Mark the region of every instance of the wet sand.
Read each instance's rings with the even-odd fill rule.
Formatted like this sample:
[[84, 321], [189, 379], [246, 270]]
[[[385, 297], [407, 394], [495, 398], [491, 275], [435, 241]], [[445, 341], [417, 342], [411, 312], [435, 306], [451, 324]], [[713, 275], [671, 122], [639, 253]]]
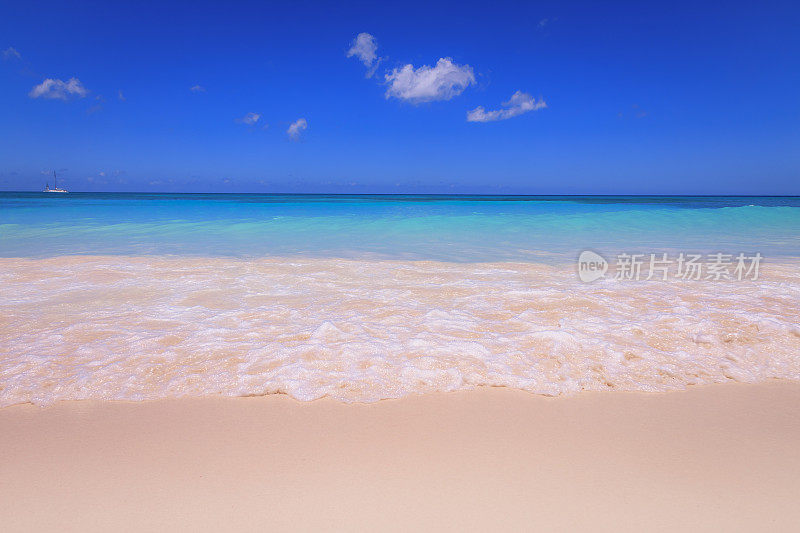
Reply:
[[796, 530], [800, 523], [800, 383], [774, 381], [758, 385], [728, 383], [655, 394], [602, 392], [552, 398], [501, 388], [431, 394], [369, 404], [345, 404], [326, 399], [304, 403], [283, 395], [243, 398], [172, 399], [147, 402], [60, 402], [45, 408], [25, 404], [0, 409], [0, 522], [4, 531], [57, 530], [224, 530], [254, 528], [365, 530], [451, 529], [642, 530]]
[[417, 394], [471, 389], [477, 386], [502, 386], [547, 395], [569, 394], [579, 391], [669, 391], [694, 385], [730, 382], [757, 383], [773, 378], [800, 381], [800, 275], [800, 262], [768, 263], [757, 281], [671, 280], [580, 282], [573, 264], [557, 266], [527, 263], [464, 264], [433, 262], [319, 259], [72, 256], [43, 259], [0, 259], [0, 407], [27, 402], [46, 404], [62, 400], [147, 400], [210, 395], [242, 396], [284, 393], [304, 402], [325, 397], [346, 401], [368, 402]]

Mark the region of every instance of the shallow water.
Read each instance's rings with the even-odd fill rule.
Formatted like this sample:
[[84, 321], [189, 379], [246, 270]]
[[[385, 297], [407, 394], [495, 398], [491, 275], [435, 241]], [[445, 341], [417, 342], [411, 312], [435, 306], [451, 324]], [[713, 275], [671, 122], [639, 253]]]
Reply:
[[0, 405], [87, 398], [135, 400], [210, 394], [239, 395], [285, 393], [304, 401], [326, 396], [345, 401], [371, 401], [433, 391], [448, 391], [485, 385], [507, 386], [552, 396], [584, 390], [666, 391], [697, 384], [731, 381], [754, 382], [772, 378], [800, 380], [800, 263], [766, 263], [757, 281], [626, 281], [607, 279], [588, 284], [579, 281], [574, 268], [531, 263], [462, 263], [291, 258], [262, 259], [104, 256], [73, 256], [44, 259], [0, 259]]
[[[326, 396], [346, 401], [368, 401], [479, 386], [507, 386], [552, 396], [584, 390], [664, 391], [702, 383], [800, 378], [800, 198], [331, 196], [319, 195], [181, 195], [0, 193], [0, 405], [86, 398], [134, 400], [204, 394], [247, 395], [282, 392], [304, 401]], [[663, 253], [674, 260], [680, 252], [763, 255], [760, 274], [740, 280], [686, 279], [614, 280], [614, 257], [621, 253]], [[575, 258], [588, 248], [613, 261], [605, 278], [587, 284], [579, 281]]]
[[177, 255], [255, 257], [298, 255], [313, 257], [403, 259], [472, 262], [515, 261], [554, 262], [573, 261], [584, 248], [604, 253], [681, 251], [745, 253], [759, 252], [768, 257], [800, 257], [800, 197], [530, 197], [450, 196], [218, 195], [122, 194], [71, 193], [67, 195], [32, 193], [0, 193], [0, 257], [44, 257], [71, 254]]

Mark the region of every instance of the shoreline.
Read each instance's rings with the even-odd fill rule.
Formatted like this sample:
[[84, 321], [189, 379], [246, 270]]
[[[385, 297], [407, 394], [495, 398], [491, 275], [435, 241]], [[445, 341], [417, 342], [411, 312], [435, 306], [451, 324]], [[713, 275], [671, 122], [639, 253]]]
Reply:
[[260, 527], [366, 529], [525, 527], [615, 529], [791, 529], [800, 519], [795, 497], [800, 491], [800, 382], [772, 381], [764, 383], [707, 385], [669, 393], [585, 392], [553, 399], [502, 387], [429, 394], [367, 404], [345, 404], [328, 399], [302, 403], [283, 395], [237, 398], [208, 397], [133, 402], [63, 401], [44, 408], [25, 403], [0, 409], [0, 521], [11, 531], [58, 528], [67, 530], [152, 529], [204, 530]]
[[534, 264], [395, 263], [298, 259], [294, 262], [183, 258], [75, 258], [0, 261], [0, 354], [0, 406], [30, 401], [41, 404], [73, 399], [138, 400], [219, 394], [233, 396], [286, 393], [301, 401], [329, 397], [347, 402], [363, 402], [479, 386], [504, 386], [547, 395], [569, 394], [582, 390], [662, 391], [733, 380], [752, 384], [771, 378], [800, 380], [800, 331], [791, 317], [799, 315], [797, 264], [771, 265], [757, 281], [669, 280], [580, 282], [575, 269], [560, 269]]

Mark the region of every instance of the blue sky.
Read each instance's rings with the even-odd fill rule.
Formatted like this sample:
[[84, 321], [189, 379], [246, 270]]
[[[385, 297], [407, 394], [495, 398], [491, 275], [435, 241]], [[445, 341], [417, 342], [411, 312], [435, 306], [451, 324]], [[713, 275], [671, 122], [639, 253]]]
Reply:
[[[38, 190], [44, 185], [48, 171], [60, 170], [64, 185], [75, 191], [131, 191], [614, 194], [800, 194], [800, 8], [791, 2], [706, 5], [697, 2], [349, 3], [343, 7], [320, 3], [88, 2], [2, 2], [0, 14], [0, 190]], [[369, 34], [353, 54], [347, 55], [360, 33]]]

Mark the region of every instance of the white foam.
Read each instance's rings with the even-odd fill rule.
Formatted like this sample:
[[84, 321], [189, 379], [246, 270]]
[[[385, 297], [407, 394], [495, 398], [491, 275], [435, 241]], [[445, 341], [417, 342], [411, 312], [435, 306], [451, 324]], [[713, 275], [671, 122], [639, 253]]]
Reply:
[[319, 259], [257, 260], [144, 257], [64, 257], [40, 260], [2, 259], [0, 273], [0, 405], [84, 398], [134, 400], [215, 394], [230, 396], [285, 393], [304, 401], [326, 396], [345, 401], [372, 401], [434, 391], [448, 391], [489, 385], [513, 387], [551, 396], [584, 390], [665, 391], [697, 384], [731, 381], [752, 382], [773, 378], [800, 380], [799, 264], [766, 264], [761, 280], [753, 282], [673, 281], [580, 283], [571, 265], [562, 268], [528, 263], [469, 264]]

